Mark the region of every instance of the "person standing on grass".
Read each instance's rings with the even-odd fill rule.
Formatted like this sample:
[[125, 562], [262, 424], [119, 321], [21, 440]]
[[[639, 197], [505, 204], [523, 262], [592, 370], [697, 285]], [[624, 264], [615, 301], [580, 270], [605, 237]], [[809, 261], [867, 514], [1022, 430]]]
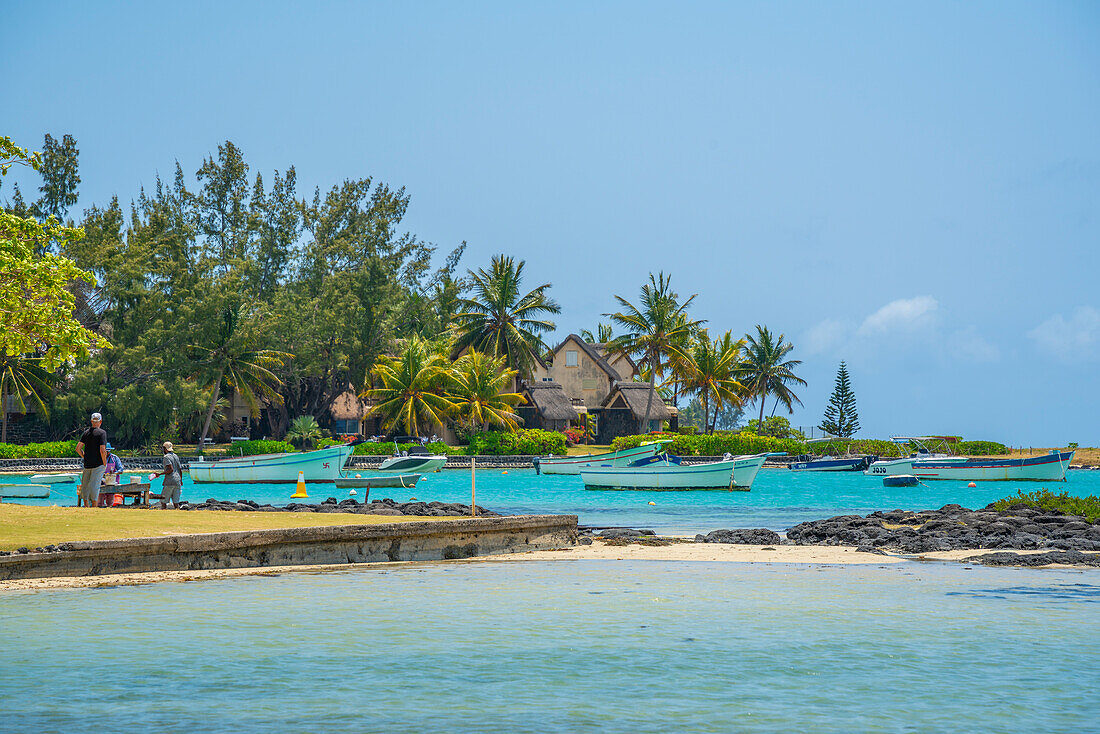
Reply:
[[101, 482], [105, 473], [107, 461], [107, 439], [105, 431], [101, 428], [102, 418], [101, 414], [97, 412], [91, 415], [89, 428], [82, 435], [76, 447], [76, 451], [83, 461], [83, 469], [77, 506], [93, 507], [97, 506]]
[[164, 454], [163, 459], [163, 471], [151, 473], [152, 477], [164, 476], [164, 479], [160, 502], [160, 509], [167, 509], [167, 505], [170, 500], [175, 508], [179, 508], [182, 485], [182, 471], [179, 457], [173, 452], [173, 442], [167, 441], [162, 446]]

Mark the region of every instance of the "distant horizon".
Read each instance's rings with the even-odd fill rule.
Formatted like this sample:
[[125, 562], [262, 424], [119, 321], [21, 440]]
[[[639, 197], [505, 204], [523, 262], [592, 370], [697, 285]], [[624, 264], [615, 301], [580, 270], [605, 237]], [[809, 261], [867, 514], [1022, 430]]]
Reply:
[[[548, 344], [597, 325], [620, 296], [634, 301], [649, 272], [665, 271], [682, 297], [698, 292], [693, 315], [707, 320], [712, 338], [728, 329], [740, 336], [762, 323], [792, 342], [808, 386], [797, 391], [805, 405], [787, 417], [793, 426], [819, 426], [840, 360], [847, 362], [865, 436], [954, 435], [1021, 446], [1100, 446], [1100, 297], [1096, 289], [1100, 253], [1100, 6], [1085, 2], [810, 6], [699, 4], [677, 9], [647, 3], [546, 8], [493, 5], [480, 12], [439, 4], [405, 7], [333, 3], [304, 12], [278, 3], [261, 16], [249, 7], [14, 2], [0, 36], [8, 79], [18, 80], [16, 101], [0, 112], [0, 133], [38, 151], [44, 134], [73, 134], [80, 149], [80, 197], [70, 216], [118, 196], [124, 206], [159, 175], [170, 180], [177, 159], [188, 178], [227, 139], [240, 146], [253, 175], [297, 167], [300, 199], [347, 178], [368, 176], [408, 191], [412, 201], [402, 228], [438, 246], [438, 261], [463, 240], [469, 243], [459, 271], [484, 267], [501, 251], [527, 262], [525, 287], [549, 281], [562, 310]], [[15, 170], [0, 185], [0, 202], [10, 199], [16, 181], [31, 200], [38, 184]]]

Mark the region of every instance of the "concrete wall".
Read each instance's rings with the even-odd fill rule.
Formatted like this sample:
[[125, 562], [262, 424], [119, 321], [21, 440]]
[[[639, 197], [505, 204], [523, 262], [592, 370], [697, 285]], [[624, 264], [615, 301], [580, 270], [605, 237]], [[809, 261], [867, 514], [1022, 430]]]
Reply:
[[576, 515], [539, 515], [285, 529], [189, 535], [121, 540], [64, 543], [57, 552], [20, 554], [0, 557], [0, 580], [142, 572], [274, 566], [457, 559], [547, 549], [558, 549], [575, 545], [578, 536]]

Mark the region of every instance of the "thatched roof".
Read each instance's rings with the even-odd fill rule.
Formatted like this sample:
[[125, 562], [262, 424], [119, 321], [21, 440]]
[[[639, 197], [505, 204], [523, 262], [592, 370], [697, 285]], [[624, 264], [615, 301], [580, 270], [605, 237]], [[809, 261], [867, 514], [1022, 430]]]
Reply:
[[524, 392], [529, 403], [535, 407], [543, 419], [556, 420], [575, 420], [579, 417], [577, 411], [573, 408], [571, 400], [560, 383], [549, 381], [527, 383]]
[[650, 393], [653, 392], [652, 404], [650, 410], [650, 420], [670, 420], [673, 416], [673, 412], [665, 404], [662, 397], [654, 391], [651, 383], [643, 382], [617, 382], [603, 403], [603, 407], [610, 408], [617, 408], [628, 407], [637, 419], [641, 420], [645, 417], [646, 406]]
[[348, 390], [335, 398], [330, 408], [330, 413], [333, 420], [361, 420], [365, 412], [365, 407], [362, 402], [352, 390]]

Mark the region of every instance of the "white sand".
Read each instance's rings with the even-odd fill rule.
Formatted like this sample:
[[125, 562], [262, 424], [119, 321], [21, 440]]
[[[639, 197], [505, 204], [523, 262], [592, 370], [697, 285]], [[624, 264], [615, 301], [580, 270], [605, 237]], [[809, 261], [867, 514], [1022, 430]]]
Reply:
[[[557, 551], [535, 551], [523, 553], [495, 555], [457, 561], [426, 561], [269, 567], [118, 574], [84, 577], [69, 577], [0, 581], [0, 592], [72, 588], [92, 588], [165, 582], [183, 582], [251, 576], [266, 576], [290, 573], [312, 573], [353, 568], [398, 566], [428, 563], [456, 563], [593, 560], [613, 562], [620, 561], [639, 561], [720, 562], [762, 564], [785, 563], [831, 565], [878, 565], [910, 562], [914, 560], [951, 561], [957, 562], [971, 556], [994, 552], [990, 550], [967, 550], [933, 553], [917, 556], [885, 555], [857, 552], [854, 547], [836, 546], [776, 546], [680, 543], [664, 546], [646, 546], [636, 544], [617, 546], [596, 541], [591, 545], [583, 545]], [[1038, 553], [1047, 551], [1012, 551], [1023, 554]], [[1088, 568], [1084, 570], [1100, 572], [1100, 569]]]

